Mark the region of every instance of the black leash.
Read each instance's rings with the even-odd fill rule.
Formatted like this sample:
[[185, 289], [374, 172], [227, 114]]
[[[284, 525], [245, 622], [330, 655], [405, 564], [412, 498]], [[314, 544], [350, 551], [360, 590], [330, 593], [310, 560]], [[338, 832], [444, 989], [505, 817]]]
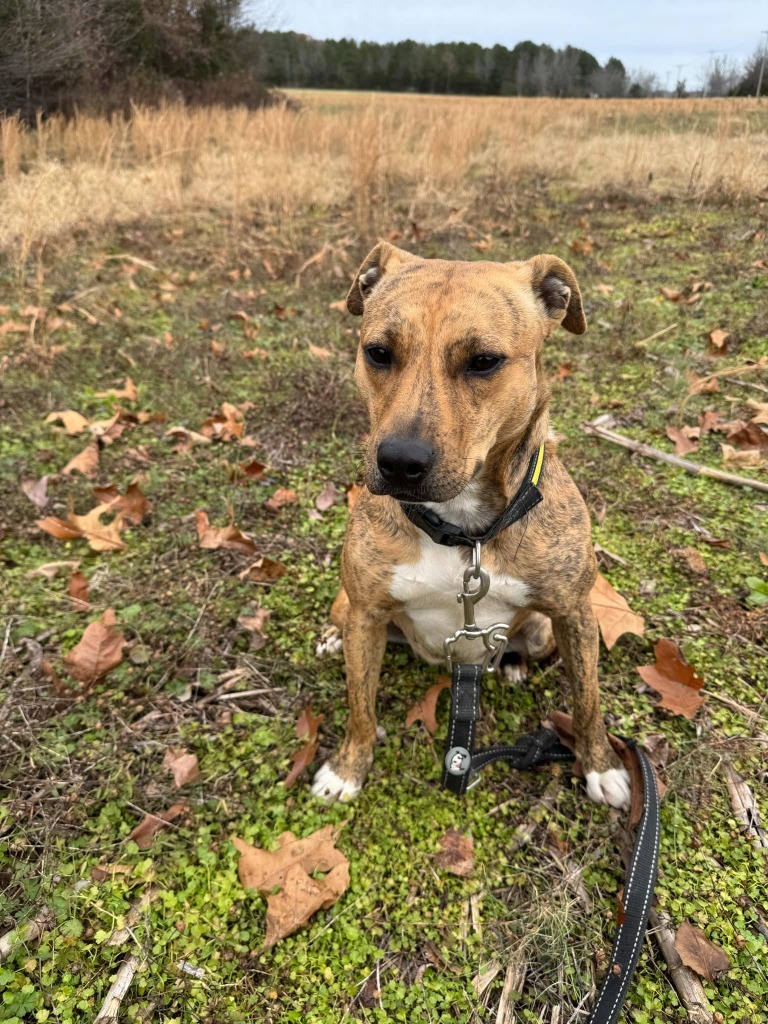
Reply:
[[[624, 740], [640, 764], [643, 786], [643, 811], [638, 825], [633, 853], [624, 884], [623, 911], [613, 945], [610, 966], [587, 1024], [615, 1024], [629, 988], [640, 954], [649, 916], [657, 872], [659, 847], [659, 802], [654, 773], [646, 755], [631, 741]], [[479, 771], [488, 764], [505, 760], [512, 768], [526, 770], [548, 763], [572, 761], [575, 756], [552, 729], [543, 729], [537, 734], [522, 736], [516, 743], [475, 750], [475, 731], [480, 712], [482, 665], [453, 663], [452, 668], [451, 709], [441, 784], [452, 792], [463, 795], [479, 778]]]
[[[498, 664], [506, 643], [508, 626], [500, 622], [483, 628], [476, 623], [473, 606], [489, 591], [490, 577], [481, 566], [481, 547], [511, 524], [520, 520], [543, 499], [538, 486], [544, 459], [544, 444], [532, 455], [523, 484], [504, 512], [496, 519], [482, 536], [470, 536], [423, 505], [400, 503], [405, 516], [436, 543], [447, 546], [465, 546], [474, 549], [469, 569], [465, 571], [459, 600], [464, 606], [464, 626], [445, 641], [446, 656], [452, 673], [451, 709], [441, 785], [461, 796], [479, 780], [480, 769], [496, 761], [505, 761], [514, 769], [529, 770], [545, 763], [573, 761], [574, 755], [553, 730], [543, 729], [536, 734], [523, 736], [513, 744], [502, 744], [475, 751], [476, 724], [480, 714], [481, 682], [485, 670]], [[632, 742], [624, 741], [639, 763], [643, 789], [643, 808], [637, 829], [635, 845], [625, 880], [622, 911], [612, 950], [610, 966], [587, 1024], [615, 1024], [631, 983], [645, 935], [657, 873], [659, 848], [659, 799], [653, 770], [645, 754]], [[464, 664], [453, 662], [454, 645], [461, 641], [482, 641], [486, 652], [483, 664]]]

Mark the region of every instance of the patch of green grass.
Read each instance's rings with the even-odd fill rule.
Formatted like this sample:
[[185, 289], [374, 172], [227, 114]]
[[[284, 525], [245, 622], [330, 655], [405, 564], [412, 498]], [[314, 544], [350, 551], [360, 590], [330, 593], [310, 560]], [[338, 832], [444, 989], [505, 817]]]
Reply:
[[[402, 725], [408, 708], [435, 680], [435, 672], [398, 647], [386, 652], [379, 705], [383, 738], [368, 785], [354, 805], [326, 807], [311, 800], [305, 780], [286, 790], [296, 716], [307, 701], [323, 714], [321, 760], [341, 739], [346, 714], [341, 659], [318, 660], [313, 652], [338, 584], [338, 561], [347, 515], [341, 504], [313, 519], [314, 500], [330, 480], [341, 490], [357, 478], [365, 423], [351, 383], [356, 325], [333, 308], [345, 284], [314, 267], [296, 290], [289, 267], [281, 280], [264, 279], [256, 242], [245, 233], [234, 253], [228, 226], [202, 217], [180, 240], [160, 226], [89, 240], [49, 272], [36, 303], [71, 306], [59, 331], [30, 343], [10, 334], [0, 339], [4, 370], [0, 425], [0, 540], [7, 628], [3, 657], [0, 843], [0, 931], [49, 908], [53, 924], [0, 965], [0, 1022], [93, 1020], [126, 951], [140, 950], [142, 965], [123, 1004], [124, 1019], [138, 1022], [149, 1005], [162, 1021], [494, 1021], [508, 956], [522, 957], [528, 973], [516, 1007], [520, 1021], [539, 1022], [556, 1006], [567, 1016], [604, 971], [616, 921], [621, 827], [613, 814], [589, 804], [566, 771], [513, 776], [498, 767], [463, 801], [439, 791], [440, 740]], [[595, 539], [608, 553], [603, 571], [648, 623], [648, 639], [626, 636], [600, 659], [604, 706], [615, 731], [642, 739], [661, 732], [671, 745], [658, 901], [676, 925], [689, 918], [726, 950], [734, 967], [705, 991], [725, 1020], [757, 1021], [768, 994], [765, 942], [757, 917], [768, 917], [764, 854], [745, 838], [728, 802], [722, 763], [731, 760], [759, 796], [765, 756], [766, 627], [758, 596], [764, 588], [765, 507], [752, 492], [690, 477], [584, 435], [581, 421], [609, 411], [625, 434], [671, 451], [664, 426], [716, 407], [735, 419], [758, 392], [739, 382], [687, 401], [687, 370], [703, 375], [767, 353], [761, 242], [747, 238], [755, 212], [585, 198], [564, 192], [524, 197], [514, 216], [525, 242], [493, 223], [489, 250], [477, 251], [468, 237], [434, 235], [419, 246], [423, 254], [505, 260], [544, 250], [567, 254], [582, 284], [591, 329], [583, 338], [555, 335], [545, 353], [548, 373], [568, 361], [572, 375], [554, 384], [553, 423], [564, 437], [561, 452], [593, 515]], [[132, 409], [166, 417], [131, 428], [101, 452], [98, 483], [124, 486], [137, 474], [154, 507], [150, 521], [125, 532], [126, 549], [102, 555], [43, 534], [18, 482], [58, 472], [89, 438], [62, 436], [42, 421], [54, 409], [75, 408], [90, 418], [108, 418], [120, 403], [96, 395], [128, 376], [140, 387]], [[301, 931], [263, 953], [265, 902], [239, 885], [232, 835], [269, 848], [285, 830], [303, 836], [328, 823], [343, 824], [339, 845], [351, 862], [351, 886], [342, 899]], [[44, 658], [57, 666], [90, 621], [111, 606], [128, 642], [125, 661], [88, 694], [57, 695], [40, 667]], [[530, 730], [569, 698], [562, 668], [552, 661], [514, 690], [490, 680], [480, 740], [487, 743]], [[704, 677], [708, 700], [695, 723], [666, 714], [634, 670], [652, 661], [651, 642], [671, 636]], [[194, 517], [201, 508], [217, 526], [234, 519], [287, 574], [269, 588], [239, 578], [249, 556], [198, 548]], [[678, 1019], [679, 1001], [652, 944], [646, 943], [625, 1016], [639, 1024]], [[245, 427], [255, 447], [218, 443], [179, 453], [165, 434], [174, 425], [195, 429], [224, 402], [249, 403]], [[473, 834], [477, 867], [468, 881], [445, 875], [432, 860], [449, 825]], [[49, 579], [28, 572], [61, 559], [76, 559], [90, 582], [92, 611], [71, 609], [65, 572]], [[49, 515], [92, 507], [91, 483], [76, 475], [51, 477]], [[128, 836], [137, 822], [182, 800], [189, 806], [144, 852]], [[161, 763], [169, 746], [196, 753], [202, 778], [177, 793]], [[683, 287], [696, 279], [713, 283], [696, 305], [678, 307], [661, 298], [660, 287]], [[254, 457], [270, 465], [263, 481], [233, 484], [227, 466]], [[260, 606], [271, 612], [262, 649], [237, 620]], [[707, 335], [716, 325], [732, 332], [732, 351], [717, 361], [707, 355]], [[279, 485], [297, 491], [298, 501], [272, 516], [264, 503]], [[481, 999], [471, 980], [494, 959], [503, 967]], [[708, 436], [694, 458], [719, 466], [719, 436]], [[93, 867], [113, 863], [131, 868], [107, 881], [91, 882]], [[163, 270], [101, 258], [104, 252], [131, 253]], [[532, 843], [517, 847], [513, 836], [530, 817], [537, 822]], [[559, 781], [550, 811], [536, 804], [554, 773]], [[589, 254], [569, 253], [566, 244], [588, 234], [595, 246]], [[132, 937], [113, 947], [108, 937], [127, 925]], [[249, 697], [223, 700], [230, 679]], [[703, 558], [703, 573], [686, 562], [686, 548]], [[330, 351], [327, 361], [311, 356], [309, 342]], [[196, 978], [178, 966], [185, 961], [204, 971]], [[136, 918], [131, 907], [153, 895]]]

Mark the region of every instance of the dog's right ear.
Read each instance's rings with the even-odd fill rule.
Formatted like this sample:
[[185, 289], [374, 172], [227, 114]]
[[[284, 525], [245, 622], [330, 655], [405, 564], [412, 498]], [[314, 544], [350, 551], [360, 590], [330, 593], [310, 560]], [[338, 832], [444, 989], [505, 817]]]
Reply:
[[364, 302], [369, 296], [374, 287], [386, 273], [406, 263], [418, 260], [419, 258], [386, 242], [380, 242], [370, 252], [360, 267], [347, 297], [347, 308], [352, 315], [362, 316], [364, 309]]

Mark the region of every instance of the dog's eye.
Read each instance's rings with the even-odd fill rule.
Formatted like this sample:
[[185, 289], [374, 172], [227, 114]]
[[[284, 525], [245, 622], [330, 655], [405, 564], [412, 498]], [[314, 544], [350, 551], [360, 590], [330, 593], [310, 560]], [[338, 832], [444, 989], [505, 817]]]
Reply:
[[504, 362], [503, 357], [489, 354], [481, 354], [470, 359], [467, 365], [467, 369], [471, 374], [480, 375], [488, 375], [498, 368]]
[[369, 362], [374, 365], [381, 367], [391, 366], [393, 361], [391, 352], [382, 346], [377, 346], [369, 346], [364, 349], [365, 354]]

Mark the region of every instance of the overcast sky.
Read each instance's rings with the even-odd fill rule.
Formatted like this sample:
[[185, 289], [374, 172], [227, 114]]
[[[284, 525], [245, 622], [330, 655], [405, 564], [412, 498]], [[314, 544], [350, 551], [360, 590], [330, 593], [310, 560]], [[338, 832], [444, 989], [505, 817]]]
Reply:
[[275, 27], [304, 33], [319, 38], [350, 38], [385, 42], [410, 38], [421, 42], [472, 41], [487, 45], [500, 43], [510, 48], [526, 38], [558, 48], [570, 44], [590, 51], [603, 64], [611, 55], [620, 58], [630, 70], [639, 67], [657, 72], [663, 85], [667, 71], [674, 83], [677, 63], [685, 65], [682, 74], [692, 86], [703, 63], [708, 61], [710, 49], [741, 60], [752, 53], [763, 37], [760, 32], [768, 27], [768, 2], [764, 0], [563, 0], [384, 0], [378, 3], [361, 0], [277, 0], [277, 15]]

